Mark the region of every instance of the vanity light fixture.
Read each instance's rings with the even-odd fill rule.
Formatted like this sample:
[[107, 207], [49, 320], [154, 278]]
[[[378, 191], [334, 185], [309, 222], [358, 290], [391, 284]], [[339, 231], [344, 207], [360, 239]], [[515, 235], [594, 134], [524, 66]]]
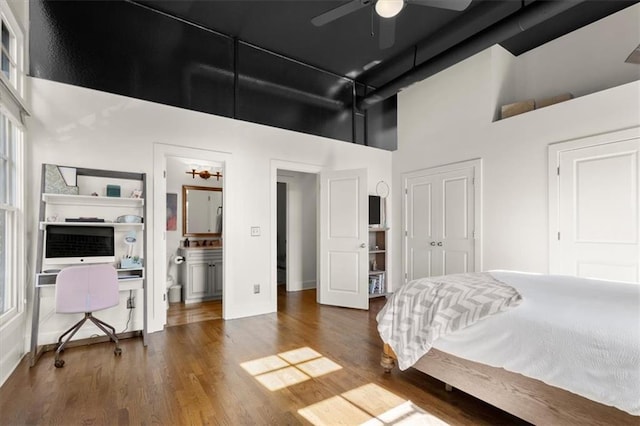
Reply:
[[206, 169], [201, 169], [203, 170], [198, 171], [196, 166], [196, 168], [192, 168], [191, 171], [187, 171], [186, 174], [191, 174], [194, 180], [196, 175], [205, 180], [210, 178], [211, 177], [216, 177], [216, 180], [220, 181], [219, 180], [222, 176], [222, 175], [219, 170], [216, 170], [215, 173], [211, 173], [210, 170]]

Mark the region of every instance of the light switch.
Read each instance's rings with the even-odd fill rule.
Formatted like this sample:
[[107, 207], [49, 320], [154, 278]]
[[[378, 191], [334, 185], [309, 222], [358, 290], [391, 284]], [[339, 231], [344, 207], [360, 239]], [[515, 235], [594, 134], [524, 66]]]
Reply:
[[251, 236], [260, 236], [260, 227], [251, 227]]

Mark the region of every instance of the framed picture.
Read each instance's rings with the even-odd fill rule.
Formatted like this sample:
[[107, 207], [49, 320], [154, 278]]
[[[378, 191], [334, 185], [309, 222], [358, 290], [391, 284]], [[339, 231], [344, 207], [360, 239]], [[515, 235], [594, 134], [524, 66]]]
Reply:
[[169, 231], [177, 231], [177, 193], [167, 193], [166, 196], [167, 211], [166, 230]]

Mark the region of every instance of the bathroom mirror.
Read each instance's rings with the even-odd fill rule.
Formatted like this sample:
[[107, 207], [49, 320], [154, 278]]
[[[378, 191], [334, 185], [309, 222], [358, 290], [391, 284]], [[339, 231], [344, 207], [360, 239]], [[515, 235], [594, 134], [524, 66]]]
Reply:
[[222, 188], [183, 185], [182, 190], [182, 204], [183, 236], [188, 237], [216, 237], [221, 236], [222, 230]]

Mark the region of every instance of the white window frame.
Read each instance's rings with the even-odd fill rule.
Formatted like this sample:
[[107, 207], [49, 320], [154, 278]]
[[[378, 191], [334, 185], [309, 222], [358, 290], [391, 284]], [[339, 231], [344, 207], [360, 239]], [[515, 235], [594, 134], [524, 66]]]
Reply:
[[[7, 245], [5, 248], [9, 254], [5, 267], [7, 272], [6, 278], [8, 285], [5, 291], [5, 297], [10, 299], [10, 304], [6, 312], [0, 314], [0, 330], [4, 329], [14, 319], [22, 316], [25, 310], [26, 280], [26, 229], [25, 225], [26, 215], [26, 202], [25, 195], [26, 175], [25, 170], [26, 128], [23, 122], [24, 115], [28, 115], [24, 98], [26, 77], [25, 72], [26, 49], [25, 38], [23, 32], [6, 0], [0, 0], [0, 18], [9, 30], [14, 42], [11, 49], [15, 55], [11, 58], [15, 61], [15, 72], [12, 79], [7, 79], [3, 72], [0, 72], [0, 111], [12, 125], [14, 131], [13, 138], [14, 156], [14, 169], [9, 175], [11, 180], [15, 178], [12, 201], [8, 204], [0, 204], [0, 209], [9, 212], [8, 219]], [[9, 182], [4, 182], [8, 191], [11, 186]]]
[[12, 91], [13, 96], [24, 103], [25, 69], [25, 39], [22, 30], [10, 9], [6, 0], [0, 0], [0, 17], [8, 29], [13, 39], [8, 54], [11, 61], [15, 68], [11, 74], [11, 78], [8, 79], [4, 74], [4, 72], [0, 72], [0, 77], [8, 88]]
[[24, 186], [25, 182], [24, 169], [24, 128], [1, 102], [0, 105], [0, 114], [4, 115], [13, 128], [10, 143], [13, 147], [13, 158], [7, 158], [10, 166], [9, 179], [15, 178], [14, 190], [10, 191], [10, 182], [5, 183], [7, 191], [13, 192], [13, 201], [8, 204], [0, 203], [0, 209], [7, 212], [7, 218], [6, 252], [10, 254], [6, 259], [5, 265], [7, 284], [5, 291], [5, 299], [10, 301], [7, 311], [0, 314], [0, 328], [24, 311], [25, 279], [25, 229], [24, 225], [25, 215], [25, 207]]

